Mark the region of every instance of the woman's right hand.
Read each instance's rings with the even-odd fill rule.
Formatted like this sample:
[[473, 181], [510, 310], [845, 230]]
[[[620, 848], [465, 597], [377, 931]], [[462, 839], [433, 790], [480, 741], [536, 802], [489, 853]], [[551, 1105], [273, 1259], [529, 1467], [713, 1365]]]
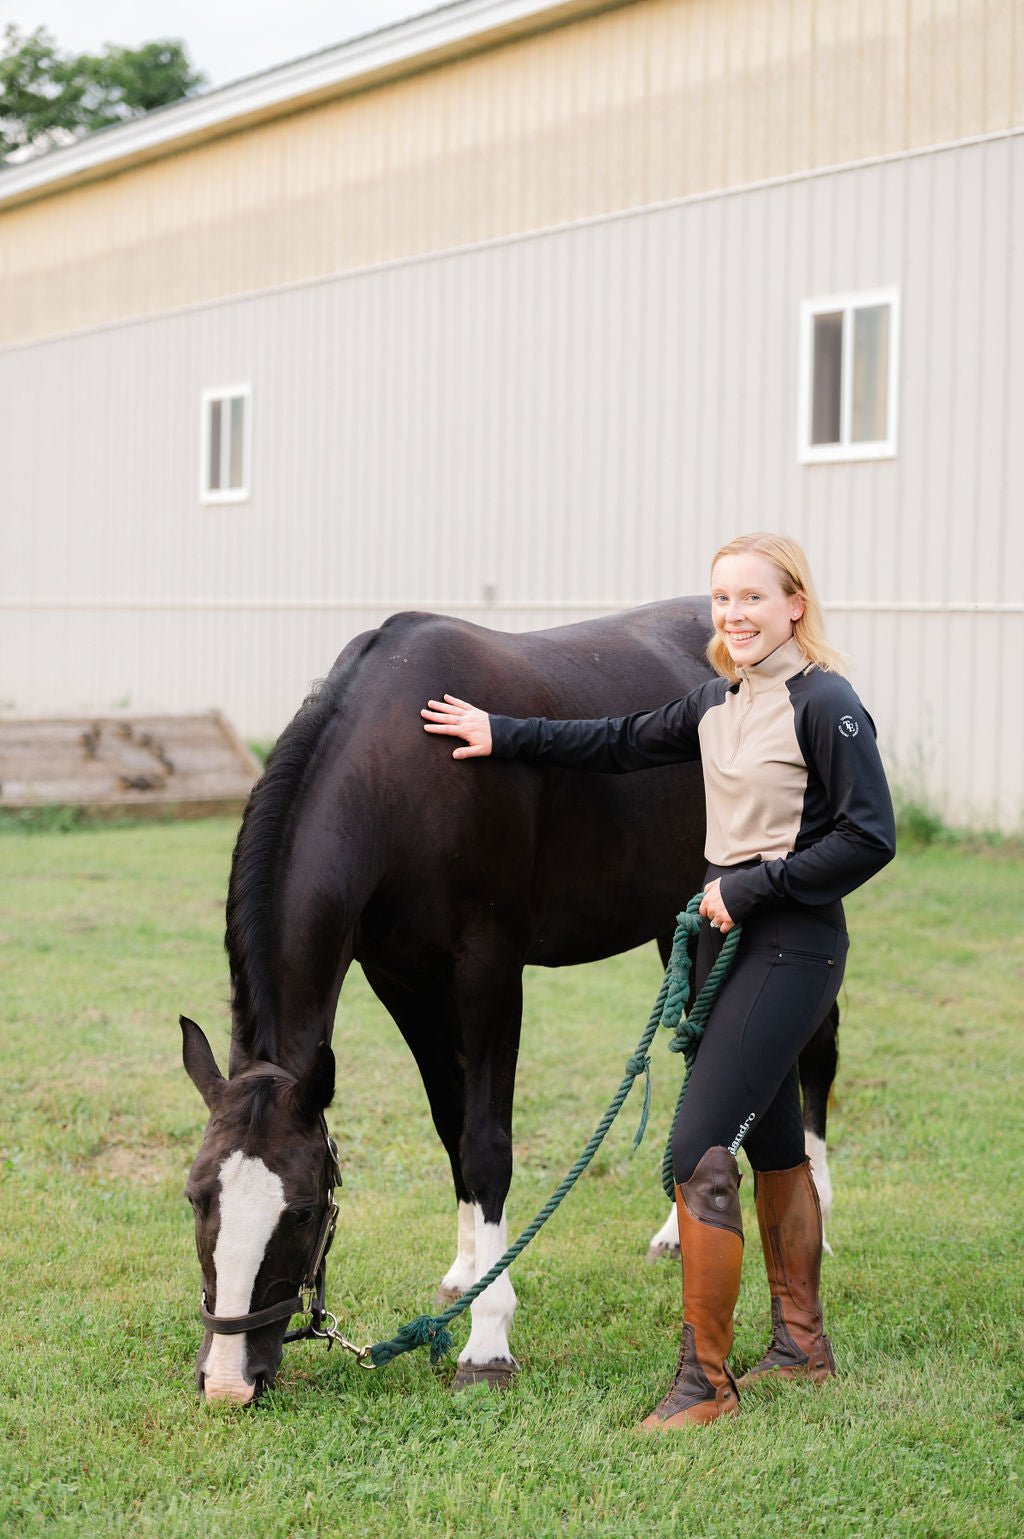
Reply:
[[421, 709], [421, 715], [424, 719], [424, 730], [429, 733], [459, 737], [465, 740], [468, 746], [456, 748], [451, 756], [456, 759], [489, 756], [493, 747], [488, 714], [467, 702], [445, 693], [443, 701], [430, 700], [425, 708]]

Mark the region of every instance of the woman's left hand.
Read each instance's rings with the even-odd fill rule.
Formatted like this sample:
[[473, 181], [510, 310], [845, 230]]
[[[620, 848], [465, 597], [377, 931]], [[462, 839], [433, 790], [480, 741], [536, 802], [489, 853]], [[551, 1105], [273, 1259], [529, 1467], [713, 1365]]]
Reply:
[[734, 922], [721, 898], [720, 889], [720, 879], [715, 879], [705, 888], [699, 913], [709, 919], [713, 929], [718, 929], [723, 936], [733, 928]]

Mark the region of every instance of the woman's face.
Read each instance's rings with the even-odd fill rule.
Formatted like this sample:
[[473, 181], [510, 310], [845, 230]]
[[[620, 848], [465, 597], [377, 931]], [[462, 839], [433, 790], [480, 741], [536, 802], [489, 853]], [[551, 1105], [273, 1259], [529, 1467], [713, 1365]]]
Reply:
[[785, 594], [780, 571], [768, 557], [754, 552], [743, 552], [719, 558], [712, 571], [711, 602], [714, 623], [735, 665], [749, 666], [760, 662], [792, 636], [794, 623], [803, 613], [804, 605], [799, 596]]

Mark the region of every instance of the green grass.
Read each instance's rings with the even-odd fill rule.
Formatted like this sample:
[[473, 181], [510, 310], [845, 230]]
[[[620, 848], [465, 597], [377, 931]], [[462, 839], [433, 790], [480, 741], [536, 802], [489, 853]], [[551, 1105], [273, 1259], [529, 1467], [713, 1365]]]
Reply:
[[[909, 852], [849, 905], [854, 944], [843, 1001], [842, 1057], [830, 1138], [837, 1200], [822, 1291], [841, 1376], [819, 1390], [793, 1385], [746, 1394], [738, 1422], [650, 1440], [634, 1429], [664, 1388], [676, 1357], [678, 1268], [644, 1264], [645, 1241], [666, 1212], [657, 1174], [680, 1063], [657, 1045], [651, 1133], [638, 1155], [629, 1154], [641, 1098], [635, 1093], [580, 1186], [516, 1266], [518, 1379], [506, 1396], [449, 1393], [450, 1365], [434, 1371], [421, 1351], [373, 1374], [307, 1343], [288, 1348], [277, 1389], [254, 1414], [205, 1406], [192, 1389], [198, 1280], [182, 1180], [200, 1139], [205, 1111], [179, 1064], [178, 1012], [202, 1021], [224, 1062], [227, 1036], [223, 901], [234, 826], [220, 822], [61, 832], [60, 823], [0, 844], [0, 1075], [0, 1533], [177, 1538], [181, 1536], [446, 1535], [871, 1536], [1018, 1536], [1024, 1529], [1024, 1371], [1021, 1180], [1024, 1158], [1021, 916], [1024, 861], [938, 842]], [[454, 1249], [454, 1215], [446, 1168], [409, 1054], [358, 974], [346, 986], [336, 1040], [341, 1074], [331, 1120], [345, 1168], [341, 1223], [330, 1266], [329, 1298], [350, 1338], [376, 1341], [426, 1307]], [[659, 986], [653, 947], [588, 969], [528, 975], [510, 1223], [522, 1227], [576, 1156], [611, 1095]], [[733, 1360], [740, 1369], [760, 1354], [768, 1310], [746, 1180], [749, 1243]]]

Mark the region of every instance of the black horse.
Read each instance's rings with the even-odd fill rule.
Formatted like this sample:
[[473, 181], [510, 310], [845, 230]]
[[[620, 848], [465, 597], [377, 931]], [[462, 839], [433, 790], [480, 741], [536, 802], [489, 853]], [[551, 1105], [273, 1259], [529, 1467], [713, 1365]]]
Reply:
[[[185, 1065], [212, 1112], [190, 1180], [208, 1323], [196, 1370], [207, 1395], [250, 1401], [278, 1372], [289, 1301], [314, 1270], [332, 1187], [332, 1161], [322, 1119], [335, 1085], [330, 1041], [341, 983], [354, 958], [403, 1034], [419, 1066], [435, 1125], [450, 1160], [458, 1206], [458, 1254], [441, 1285], [446, 1296], [461, 1293], [506, 1249], [504, 1206], [512, 1171], [512, 1111], [525, 963], [559, 966], [595, 960], [670, 934], [678, 906], [702, 885], [704, 813], [699, 767], [678, 765], [617, 777], [488, 761], [452, 764], [448, 743], [423, 733], [419, 711], [426, 700], [451, 690], [502, 714], [589, 717], [648, 709], [691, 690], [709, 675], [703, 651], [711, 627], [706, 600], [681, 599], [547, 631], [512, 636], [432, 614], [402, 614], [352, 641], [282, 735], [246, 808], [234, 853], [226, 911], [233, 1022], [228, 1079], [222, 1077], [200, 1027], [183, 1019]], [[507, 1338], [516, 1297], [506, 1275], [477, 1299], [456, 1382], [500, 1381], [515, 1369]], [[804, 1062], [805, 1117], [823, 1155], [825, 1102], [835, 1069], [835, 1015], [807, 1050]], [[217, 1326], [233, 1317], [233, 1335]], [[664, 1231], [653, 1247], [672, 1245]]]

